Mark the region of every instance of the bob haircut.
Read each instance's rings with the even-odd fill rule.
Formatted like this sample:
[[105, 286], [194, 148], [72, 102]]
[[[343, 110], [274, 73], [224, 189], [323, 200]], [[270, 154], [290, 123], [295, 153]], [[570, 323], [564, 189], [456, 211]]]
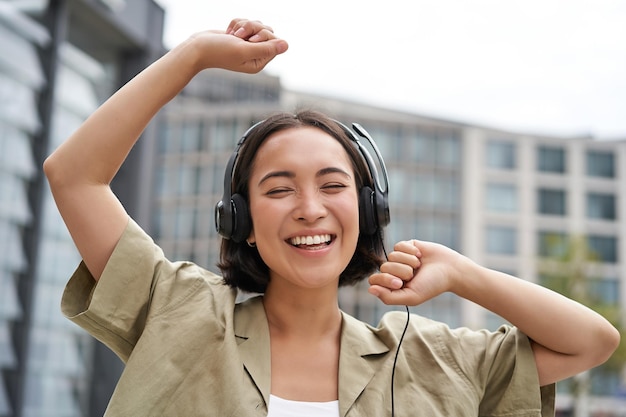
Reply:
[[[342, 145], [351, 160], [355, 176], [356, 187], [358, 191], [365, 185], [374, 186], [370, 172], [360, 152], [338, 123], [322, 113], [311, 110], [304, 110], [296, 114], [286, 113], [274, 114], [263, 121], [249, 133], [240, 149], [237, 162], [234, 168], [232, 183], [233, 193], [239, 194], [249, 201], [249, 182], [252, 172], [257, 151], [267, 138], [274, 133], [288, 129], [308, 126], [317, 128], [330, 135]], [[219, 267], [223, 275], [224, 281], [228, 286], [252, 293], [264, 293], [270, 280], [269, 269], [255, 247], [250, 247], [245, 241], [238, 243], [230, 239], [222, 239]], [[382, 228], [380, 227], [373, 235], [359, 234], [356, 250], [346, 268], [340, 275], [339, 286], [354, 285], [379, 268], [383, 261], [384, 250]]]

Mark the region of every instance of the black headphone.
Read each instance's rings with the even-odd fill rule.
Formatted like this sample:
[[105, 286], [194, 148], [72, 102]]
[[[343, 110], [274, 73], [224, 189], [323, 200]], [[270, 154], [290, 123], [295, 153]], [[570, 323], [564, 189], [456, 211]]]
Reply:
[[[352, 124], [353, 129], [361, 137], [366, 139], [374, 151], [384, 180], [384, 189], [381, 184], [376, 166], [370, 154], [354, 132], [340, 122], [335, 121], [344, 131], [352, 141], [362, 156], [372, 178], [374, 189], [368, 185], [364, 185], [359, 192], [359, 208], [360, 232], [369, 235], [373, 235], [389, 224], [390, 220], [388, 197], [388, 178], [386, 168], [380, 152], [372, 138], [363, 127], [356, 123]], [[265, 121], [260, 121], [248, 129], [237, 143], [236, 147], [225, 168], [224, 183], [224, 190], [222, 198], [215, 206], [215, 224], [217, 232], [226, 239], [230, 239], [238, 243], [244, 241], [250, 234], [252, 225], [247, 202], [244, 197], [236, 193], [232, 195], [232, 182], [235, 168], [241, 146], [252, 131]]]

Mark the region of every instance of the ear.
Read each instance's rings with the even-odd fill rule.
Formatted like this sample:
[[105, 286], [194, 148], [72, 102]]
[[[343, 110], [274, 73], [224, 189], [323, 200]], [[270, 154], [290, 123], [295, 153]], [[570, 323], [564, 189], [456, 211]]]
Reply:
[[246, 239], [246, 242], [250, 245], [252, 245], [256, 244], [255, 233], [254, 235], [254, 230], [253, 227], [249, 235]]

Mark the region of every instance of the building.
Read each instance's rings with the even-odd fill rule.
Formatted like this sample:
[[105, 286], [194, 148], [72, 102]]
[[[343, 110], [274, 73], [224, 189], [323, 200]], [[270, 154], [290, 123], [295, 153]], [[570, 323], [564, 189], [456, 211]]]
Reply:
[[[123, 366], [118, 359], [61, 316], [59, 307], [60, 297], [66, 281], [80, 259], [54, 205], [41, 169], [44, 158], [63, 140], [106, 98], [124, 82], [163, 52], [162, 37], [164, 11], [153, 0], [41, 0], [37, 1], [2, 0], [0, 6], [0, 118], [0, 417], [26, 417], [102, 415]], [[139, 188], [139, 177], [149, 161], [149, 140], [132, 154], [115, 185], [116, 192], [142, 223], [146, 224], [150, 188]]]

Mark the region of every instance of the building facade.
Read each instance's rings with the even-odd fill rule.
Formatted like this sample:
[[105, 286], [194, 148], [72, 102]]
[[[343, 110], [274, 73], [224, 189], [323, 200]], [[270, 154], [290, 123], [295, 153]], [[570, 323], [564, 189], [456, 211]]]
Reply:
[[[102, 415], [122, 368], [121, 361], [60, 315], [59, 302], [65, 283], [80, 259], [54, 204], [42, 172], [43, 159], [79, 126], [115, 89], [162, 53], [163, 9], [151, 0], [124, 1], [68, 0], [10, 1], [0, 0], [0, 108], [0, 417], [58, 417]], [[144, 210], [149, 206], [148, 190], [140, 189], [138, 179], [150, 160], [150, 146], [141, 145], [122, 169], [114, 187], [131, 212], [148, 228]]]

